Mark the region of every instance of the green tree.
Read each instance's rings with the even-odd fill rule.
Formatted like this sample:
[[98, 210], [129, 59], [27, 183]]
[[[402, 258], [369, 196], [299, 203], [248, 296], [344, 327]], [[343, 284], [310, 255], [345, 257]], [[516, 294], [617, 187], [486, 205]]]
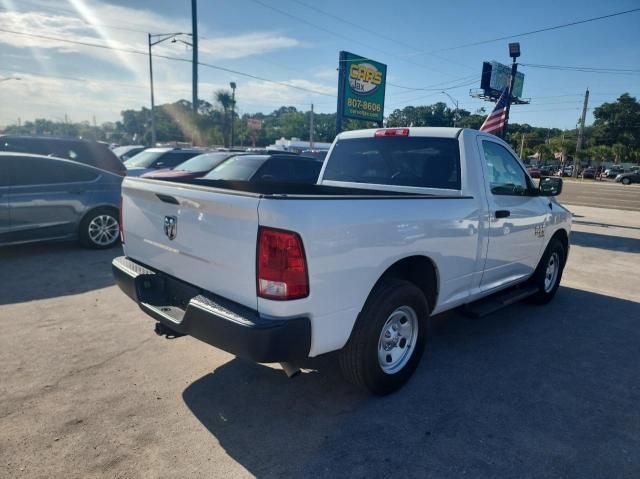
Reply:
[[227, 90], [218, 90], [214, 96], [216, 102], [220, 105], [223, 110], [224, 115], [223, 132], [224, 143], [225, 147], [229, 146], [230, 138], [230, 112], [233, 106], [233, 102], [232, 93]]
[[640, 148], [640, 103], [627, 93], [623, 93], [614, 103], [604, 103], [594, 109], [593, 140], [596, 144], [602, 144], [611, 146], [620, 145], [614, 148], [616, 162], [632, 159], [633, 155], [632, 151]]

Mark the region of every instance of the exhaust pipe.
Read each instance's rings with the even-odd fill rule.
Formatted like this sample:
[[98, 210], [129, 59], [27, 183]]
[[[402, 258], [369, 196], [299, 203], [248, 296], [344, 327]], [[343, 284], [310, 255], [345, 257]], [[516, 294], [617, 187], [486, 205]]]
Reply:
[[299, 367], [292, 363], [288, 362], [282, 362], [280, 364], [283, 370], [289, 378], [292, 378], [298, 375], [301, 371]]

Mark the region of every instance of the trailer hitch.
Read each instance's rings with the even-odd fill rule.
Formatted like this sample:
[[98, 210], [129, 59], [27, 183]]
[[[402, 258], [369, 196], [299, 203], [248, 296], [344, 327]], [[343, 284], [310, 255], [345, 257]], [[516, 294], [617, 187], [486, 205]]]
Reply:
[[160, 336], [165, 336], [166, 339], [175, 339], [186, 335], [187, 334], [180, 333], [174, 330], [160, 322], [156, 322], [154, 330], [155, 333]]

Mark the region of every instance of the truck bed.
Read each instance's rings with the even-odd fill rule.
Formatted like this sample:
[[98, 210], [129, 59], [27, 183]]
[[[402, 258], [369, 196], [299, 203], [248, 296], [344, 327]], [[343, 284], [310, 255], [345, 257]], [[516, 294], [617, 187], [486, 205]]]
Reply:
[[369, 188], [363, 184], [363, 188], [353, 188], [313, 184], [303, 184], [269, 182], [257, 183], [253, 182], [197, 179], [168, 178], [160, 180], [154, 180], [142, 179], [142, 181], [160, 181], [187, 185], [215, 190], [229, 194], [236, 194], [263, 197], [268, 197], [272, 199], [284, 199], [288, 198], [297, 199], [340, 199], [344, 198], [357, 199], [366, 199], [383, 198], [387, 199], [410, 198], [440, 199], [445, 198], [464, 198], [460, 196], [394, 191], [387, 191]]

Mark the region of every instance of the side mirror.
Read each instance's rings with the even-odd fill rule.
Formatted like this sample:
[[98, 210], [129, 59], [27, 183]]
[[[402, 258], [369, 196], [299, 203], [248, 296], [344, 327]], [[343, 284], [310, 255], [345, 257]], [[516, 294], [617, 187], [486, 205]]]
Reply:
[[539, 192], [540, 196], [557, 196], [562, 193], [563, 182], [561, 177], [541, 177], [539, 184]]

